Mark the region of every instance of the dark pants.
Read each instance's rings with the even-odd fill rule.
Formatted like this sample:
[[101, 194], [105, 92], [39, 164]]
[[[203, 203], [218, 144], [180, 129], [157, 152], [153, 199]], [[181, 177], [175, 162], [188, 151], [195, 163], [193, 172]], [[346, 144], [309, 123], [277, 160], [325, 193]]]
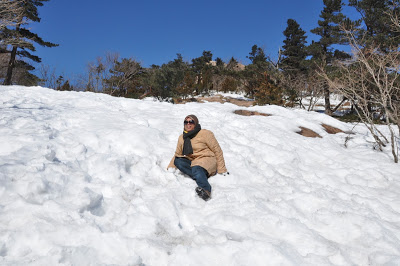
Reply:
[[208, 181], [208, 174], [206, 170], [203, 167], [199, 166], [195, 166], [191, 167], [191, 162], [189, 159], [185, 158], [176, 157], [174, 161], [175, 166], [182, 172], [185, 174], [189, 175], [191, 178], [195, 180], [198, 186], [210, 192], [211, 192], [211, 186]]

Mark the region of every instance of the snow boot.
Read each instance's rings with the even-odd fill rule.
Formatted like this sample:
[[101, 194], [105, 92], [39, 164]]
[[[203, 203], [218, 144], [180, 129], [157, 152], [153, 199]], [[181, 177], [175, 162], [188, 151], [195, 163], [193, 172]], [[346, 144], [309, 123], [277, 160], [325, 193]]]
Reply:
[[208, 201], [211, 197], [211, 193], [208, 191], [200, 187], [197, 187], [196, 190], [195, 190], [199, 197], [206, 201]]

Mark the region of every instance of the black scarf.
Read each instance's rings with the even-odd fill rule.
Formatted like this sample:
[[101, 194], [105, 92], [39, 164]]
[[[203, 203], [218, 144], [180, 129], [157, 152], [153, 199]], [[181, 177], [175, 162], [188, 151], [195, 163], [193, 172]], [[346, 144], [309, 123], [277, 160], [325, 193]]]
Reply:
[[191, 143], [191, 139], [194, 138], [201, 129], [201, 128], [200, 124], [197, 124], [193, 130], [188, 132], [184, 131], [183, 134], [184, 143], [183, 148], [183, 155], [188, 155], [193, 154], [193, 149]]

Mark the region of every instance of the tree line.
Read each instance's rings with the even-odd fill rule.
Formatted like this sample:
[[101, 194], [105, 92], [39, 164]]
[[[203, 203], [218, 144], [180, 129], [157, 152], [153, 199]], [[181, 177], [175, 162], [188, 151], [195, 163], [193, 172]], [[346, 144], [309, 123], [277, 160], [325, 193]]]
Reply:
[[[72, 86], [69, 80], [55, 74], [55, 70], [48, 66], [41, 65], [38, 76], [32, 74], [33, 67], [26, 59], [40, 63], [40, 58], [33, 54], [35, 50], [33, 43], [48, 47], [53, 47], [58, 45], [43, 40], [26, 27], [30, 22], [39, 22], [38, 7], [48, 0], [0, 0], [0, 79], [4, 84], [41, 85], [60, 90], [81, 90], [104, 93], [119, 97], [139, 98], [149, 96], [163, 100], [177, 102], [198, 95], [205, 95], [213, 91], [234, 92], [242, 92], [256, 100], [258, 104], [273, 104], [292, 107], [297, 106], [311, 110], [318, 100], [323, 98], [325, 113], [331, 115], [345, 102], [351, 103], [351, 110], [370, 130], [380, 150], [387, 145], [391, 145], [394, 159], [398, 163], [398, 141], [393, 125], [400, 131], [400, 94], [398, 77], [400, 62], [399, 51], [400, 37], [399, 0], [348, 0], [347, 5], [358, 12], [360, 19], [354, 21], [342, 14], [345, 3], [341, 0], [323, 0], [324, 5], [315, 28], [310, 31], [320, 39], [307, 43], [306, 33], [295, 19], [288, 19], [286, 29], [282, 32], [285, 38], [276, 60], [272, 60], [257, 43], [250, 48], [247, 58], [251, 61], [249, 65], [242, 65], [233, 56], [227, 63], [217, 56], [214, 61], [212, 51], [203, 51], [201, 55], [186, 63], [180, 53], [170, 62], [145, 68], [134, 58], [121, 58], [115, 53], [109, 53], [89, 64], [87, 74]], [[386, 138], [376, 125], [377, 121], [387, 124], [391, 133], [390, 137]], [[343, 98], [340, 104], [332, 105], [330, 101], [332, 93]], [[351, 52], [346, 52], [340, 47], [351, 47]]]

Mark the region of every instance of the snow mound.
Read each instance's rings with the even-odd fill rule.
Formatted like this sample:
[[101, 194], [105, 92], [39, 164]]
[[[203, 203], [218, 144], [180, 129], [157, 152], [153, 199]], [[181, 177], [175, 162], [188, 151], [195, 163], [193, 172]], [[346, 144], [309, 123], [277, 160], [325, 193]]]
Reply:
[[[390, 151], [378, 152], [372, 149], [372, 138], [364, 127], [343, 123], [323, 114], [270, 106], [250, 107], [246, 110], [271, 114], [271, 116], [240, 116], [233, 113], [238, 107], [229, 103], [189, 103], [181, 106], [149, 100], [144, 101], [112, 97], [102, 94], [79, 92], [59, 92], [40, 87], [0, 86], [0, 264], [7, 265], [254, 265], [400, 265], [400, 199], [399, 166], [391, 161]], [[210, 183], [213, 187], [213, 198], [207, 203], [195, 196], [195, 182], [178, 171], [167, 171], [166, 167], [173, 155], [184, 117], [190, 113], [197, 114], [202, 127], [213, 131], [222, 148], [230, 175], [210, 177]], [[322, 128], [323, 123], [343, 130], [356, 132], [345, 145], [346, 133], [329, 134]], [[310, 128], [323, 138], [307, 138], [296, 134], [300, 126]]]

